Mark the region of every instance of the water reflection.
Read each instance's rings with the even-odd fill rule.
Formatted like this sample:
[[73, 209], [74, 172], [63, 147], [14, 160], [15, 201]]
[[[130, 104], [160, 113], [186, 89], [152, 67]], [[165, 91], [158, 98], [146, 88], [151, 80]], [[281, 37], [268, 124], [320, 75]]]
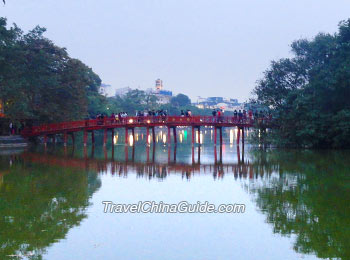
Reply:
[[[5, 155], [0, 157], [0, 241], [0, 259], [5, 259], [9, 255], [33, 255], [32, 259], [39, 259], [49, 246], [65, 237], [69, 229], [79, 225], [87, 215], [86, 210], [90, 198], [101, 186], [100, 179], [106, 176], [128, 178], [135, 176], [140, 179], [157, 180], [165, 182], [172, 176], [188, 181], [208, 176], [217, 181], [231, 180], [227, 176], [232, 176], [253, 199], [259, 210], [273, 228], [273, 232], [280, 235], [290, 237], [295, 251], [304, 255], [313, 254], [320, 258], [350, 259], [350, 204], [350, 172], [349, 151], [317, 152], [270, 150], [256, 150], [251, 147], [237, 146], [189, 145], [167, 146], [157, 145], [128, 146], [114, 145], [110, 147], [94, 146], [82, 148], [72, 147], [57, 148], [49, 147], [44, 154], [40, 148], [15, 155]], [[162, 143], [163, 134], [158, 136]], [[139, 135], [140, 139], [148, 137]], [[230, 131], [227, 138], [231, 139]]]
[[82, 220], [87, 217], [85, 210], [89, 205], [89, 200], [91, 196], [101, 185], [101, 184], [95, 171], [86, 171], [80, 168], [63, 167], [53, 164], [39, 164], [32, 160], [25, 160], [23, 155], [0, 156], [0, 259], [19, 259], [26, 257], [33, 259], [41, 259], [42, 254], [44, 254], [47, 247], [65, 237], [69, 229], [79, 225]]

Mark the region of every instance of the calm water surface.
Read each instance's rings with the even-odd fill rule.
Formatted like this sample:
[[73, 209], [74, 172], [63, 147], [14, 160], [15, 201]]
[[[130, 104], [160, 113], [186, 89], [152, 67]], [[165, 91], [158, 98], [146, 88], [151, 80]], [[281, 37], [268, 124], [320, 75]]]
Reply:
[[[60, 146], [37, 147], [24, 151], [0, 151], [0, 259], [222, 259], [350, 259], [350, 151], [340, 151], [262, 150], [248, 146], [237, 148], [233, 132], [226, 132], [222, 148], [214, 148], [209, 130], [201, 138], [203, 145], [192, 148], [185, 132], [180, 132], [180, 144], [167, 148], [162, 132], [157, 135], [157, 145], [146, 148], [143, 134], [137, 134], [134, 146], [124, 147], [122, 137], [115, 136], [113, 146], [109, 143], [107, 150], [97, 144], [93, 150], [90, 146], [86, 151], [78, 143], [74, 149], [70, 146], [66, 149]], [[183, 201], [194, 203], [207, 201], [214, 204], [237, 203], [246, 205], [246, 213], [232, 214], [209, 214], [193, 213], [161, 214], [103, 213], [103, 201], [107, 200], [116, 203], [137, 203], [141, 201], [172, 203]]]

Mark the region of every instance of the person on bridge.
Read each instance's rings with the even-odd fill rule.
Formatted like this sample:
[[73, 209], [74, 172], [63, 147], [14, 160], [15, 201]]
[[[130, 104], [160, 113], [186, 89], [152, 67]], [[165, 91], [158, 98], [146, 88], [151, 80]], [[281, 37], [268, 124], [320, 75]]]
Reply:
[[250, 108], [248, 112], [249, 120], [252, 121], [253, 116], [253, 112]]
[[181, 117], [184, 117], [185, 115], [184, 111], [182, 109], [181, 111]]
[[242, 122], [243, 114], [241, 110], [239, 110], [238, 113], [238, 117], [240, 124]]
[[237, 122], [238, 118], [238, 114], [237, 110], [234, 110], [234, 121]]

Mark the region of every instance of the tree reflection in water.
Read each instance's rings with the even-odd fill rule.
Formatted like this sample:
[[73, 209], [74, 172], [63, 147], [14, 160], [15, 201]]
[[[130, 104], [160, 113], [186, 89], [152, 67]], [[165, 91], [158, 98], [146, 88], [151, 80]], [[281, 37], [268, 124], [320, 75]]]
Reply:
[[47, 247], [61, 239], [64, 239], [69, 229], [80, 224], [80, 223], [86, 216], [85, 211], [89, 204], [89, 197], [99, 188], [101, 184], [96, 172], [53, 166], [43, 165], [22, 160], [21, 156], [4, 156], [0, 158], [0, 174], [1, 172], [0, 193], [0, 259], [14, 259], [10, 257], [15, 255], [32, 259], [41, 259]]
[[249, 185], [250, 191], [254, 195], [257, 205], [267, 217], [267, 222], [273, 224], [273, 232], [288, 236], [295, 235], [294, 251], [306, 254], [316, 254], [317, 257], [327, 259], [350, 259], [350, 164], [348, 151], [325, 151], [321, 152], [311, 151], [283, 151], [255, 152], [255, 160], [268, 165], [274, 168], [274, 172], [267, 181], [258, 181]]
[[[1, 162], [3, 176], [0, 182], [0, 210], [1, 214], [0, 231], [0, 258], [3, 259], [6, 255], [35, 253], [32, 259], [39, 259], [47, 247], [65, 236], [70, 228], [78, 225], [85, 216], [85, 209], [89, 204], [89, 197], [101, 186], [98, 175], [109, 174], [116, 176], [127, 177], [130, 172], [135, 172], [137, 177], [152, 179], [163, 180], [170, 175], [178, 175], [188, 180], [194, 176], [206, 174], [212, 175], [214, 179], [223, 178], [229, 173], [237, 179], [241, 179], [244, 186], [253, 197], [258, 207], [267, 217], [267, 222], [273, 226], [274, 233], [295, 237], [294, 250], [304, 254], [315, 254], [321, 258], [331, 258], [350, 259], [350, 207], [348, 203], [350, 199], [350, 172], [349, 152], [317, 152], [269, 150], [270, 151], [251, 150], [245, 155], [237, 148], [237, 163], [223, 163], [223, 151], [219, 148], [213, 150], [214, 163], [205, 163], [200, 148], [195, 149], [185, 146], [180, 146], [172, 150], [163, 147], [156, 151], [148, 147], [141, 151], [135, 151], [135, 147], [125, 149], [96, 151], [92, 148], [88, 151], [74, 151], [39, 153], [27, 152], [13, 158], [11, 167], [8, 166], [9, 157], [2, 157], [6, 162]], [[179, 156], [185, 154], [191, 163], [184, 163]], [[155, 158], [161, 158], [165, 154], [165, 160], [156, 161]]]

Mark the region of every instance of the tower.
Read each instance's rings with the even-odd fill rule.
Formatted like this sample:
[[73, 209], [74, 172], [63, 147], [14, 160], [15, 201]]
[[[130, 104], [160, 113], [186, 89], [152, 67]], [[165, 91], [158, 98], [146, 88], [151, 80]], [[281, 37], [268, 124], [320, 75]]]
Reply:
[[157, 79], [155, 83], [156, 83], [156, 90], [159, 91], [163, 89], [163, 84], [162, 80], [158, 79]]

